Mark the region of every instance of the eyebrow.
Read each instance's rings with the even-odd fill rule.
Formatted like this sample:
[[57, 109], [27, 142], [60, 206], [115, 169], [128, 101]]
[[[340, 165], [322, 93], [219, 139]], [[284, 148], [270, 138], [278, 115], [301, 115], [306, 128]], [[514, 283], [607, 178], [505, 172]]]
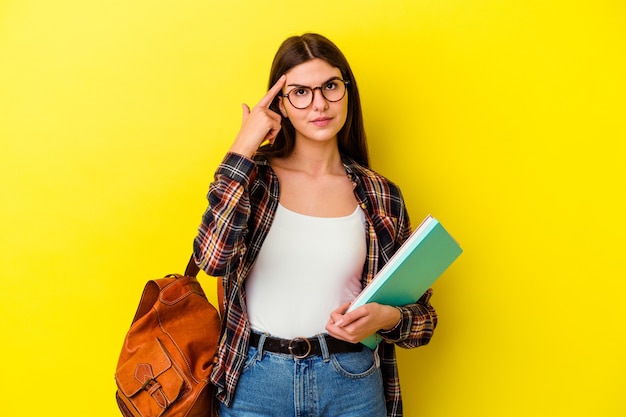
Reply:
[[[334, 76], [327, 80], [322, 83], [321, 85], [324, 85], [334, 80], [342, 80], [342, 78], [338, 76]], [[300, 87], [313, 88], [309, 86], [301, 84], [288, 84], [287, 87]]]

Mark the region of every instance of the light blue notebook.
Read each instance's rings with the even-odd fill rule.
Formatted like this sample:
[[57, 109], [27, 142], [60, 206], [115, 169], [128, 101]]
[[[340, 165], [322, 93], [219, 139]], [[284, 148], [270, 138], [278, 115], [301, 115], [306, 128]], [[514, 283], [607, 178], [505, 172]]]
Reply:
[[[461, 247], [436, 219], [429, 215], [377, 274], [369, 285], [358, 295], [349, 308], [348, 312], [370, 302], [394, 306], [401, 306], [416, 302], [432, 285], [436, 280], [456, 259], [462, 252]], [[360, 342], [374, 350], [380, 340], [380, 336], [376, 334]]]

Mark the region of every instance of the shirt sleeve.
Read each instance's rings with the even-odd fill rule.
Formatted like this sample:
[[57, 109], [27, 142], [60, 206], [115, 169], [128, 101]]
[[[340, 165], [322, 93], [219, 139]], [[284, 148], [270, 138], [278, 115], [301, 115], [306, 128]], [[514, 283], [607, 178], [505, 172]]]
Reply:
[[241, 254], [245, 253], [245, 235], [247, 231], [247, 221], [251, 213], [249, 195], [247, 190], [256, 165], [253, 160], [234, 153], [228, 153], [218, 167], [215, 173], [214, 180], [210, 185], [207, 197], [208, 201], [208, 206], [202, 217], [202, 221], [198, 229], [198, 233], [194, 241], [194, 258], [199, 267], [212, 276], [223, 276], [235, 268], [239, 262]]
[[404, 348], [412, 348], [428, 344], [433, 334], [437, 324], [437, 315], [435, 310], [430, 303], [430, 299], [432, 295], [432, 289], [430, 289], [415, 303], [400, 307], [401, 319], [395, 327], [389, 330], [378, 332], [387, 343], [395, 343]]

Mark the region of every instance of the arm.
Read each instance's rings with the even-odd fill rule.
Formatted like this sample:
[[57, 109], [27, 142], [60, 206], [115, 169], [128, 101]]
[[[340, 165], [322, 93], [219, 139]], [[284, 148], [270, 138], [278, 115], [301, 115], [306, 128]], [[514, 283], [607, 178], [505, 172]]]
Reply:
[[429, 302], [433, 290], [429, 289], [415, 304], [411, 304], [401, 307], [394, 307], [373, 303], [366, 304], [349, 313], [345, 314], [350, 304], [349, 302], [332, 312], [326, 328], [331, 336], [354, 343], [358, 342], [377, 332], [389, 343], [395, 343], [404, 348], [412, 348], [424, 345], [429, 342], [437, 323], [437, 316], [434, 309]]
[[436, 327], [438, 319], [436, 312], [429, 301], [432, 295], [432, 289], [429, 289], [415, 304], [411, 304], [398, 308], [401, 313], [401, 319], [397, 322], [396, 326], [388, 330], [378, 331], [386, 342], [395, 343], [404, 348], [412, 348], [428, 344]]
[[251, 158], [263, 141], [273, 141], [280, 129], [281, 116], [268, 108], [285, 83], [284, 75], [265, 95], [251, 111], [244, 103], [242, 124], [239, 132], [227, 155], [217, 169], [214, 182], [210, 186], [208, 197], [208, 207], [204, 214], [197, 236], [194, 241], [194, 255], [196, 263], [209, 275], [222, 276], [235, 269], [246, 249], [244, 242], [247, 230], [247, 223], [251, 212], [248, 188], [251, 176], [255, 168], [255, 164]]
[[214, 182], [210, 185], [207, 197], [208, 201], [208, 207], [203, 215], [201, 224], [194, 242], [194, 256], [197, 264], [208, 274], [214, 276], [223, 276], [236, 267], [241, 253], [245, 251], [244, 241], [246, 230], [247, 221], [250, 215], [250, 204], [247, 190], [251, 174], [255, 166], [253, 161], [240, 155], [229, 153], [218, 167]]

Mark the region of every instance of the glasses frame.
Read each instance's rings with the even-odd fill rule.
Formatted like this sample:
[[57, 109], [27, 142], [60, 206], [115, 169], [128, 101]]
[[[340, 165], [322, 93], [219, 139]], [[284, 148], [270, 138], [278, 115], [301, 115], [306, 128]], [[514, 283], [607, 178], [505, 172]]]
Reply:
[[[349, 83], [349, 80], [344, 80], [338, 77], [327, 81], [323, 84], [319, 86], [315, 87], [301, 86], [296, 86], [289, 91], [285, 94], [282, 94], [279, 96], [287, 98], [291, 105], [295, 108], [301, 110], [308, 108], [313, 102], [315, 97], [315, 90], [319, 90], [323, 98], [327, 101], [332, 103], [341, 101], [346, 95]], [[339, 81], [343, 83], [345, 87], [344, 93], [340, 99], [334, 100], [330, 100], [324, 95], [322, 87], [333, 81]], [[311, 99], [309, 103], [304, 107], [298, 107], [294, 105], [289, 96], [294, 90], [306, 88], [311, 90]]]

